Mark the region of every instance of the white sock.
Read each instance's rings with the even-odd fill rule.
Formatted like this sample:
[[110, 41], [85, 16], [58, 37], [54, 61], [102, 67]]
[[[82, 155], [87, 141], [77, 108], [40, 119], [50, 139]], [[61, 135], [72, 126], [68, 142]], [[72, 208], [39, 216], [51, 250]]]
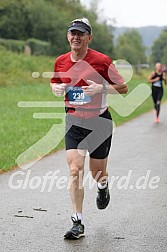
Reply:
[[81, 223], [83, 223], [83, 214], [81, 213], [74, 213], [72, 216], [77, 220], [81, 220]]
[[97, 185], [99, 189], [105, 189], [107, 186], [107, 181], [104, 183], [103, 184], [98, 182]]

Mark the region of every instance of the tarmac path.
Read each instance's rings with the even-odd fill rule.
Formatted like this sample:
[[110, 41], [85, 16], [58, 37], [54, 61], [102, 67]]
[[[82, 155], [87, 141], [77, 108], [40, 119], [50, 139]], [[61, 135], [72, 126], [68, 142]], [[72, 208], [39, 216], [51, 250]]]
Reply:
[[[167, 252], [167, 104], [163, 104], [161, 110], [160, 121], [157, 125], [154, 121], [153, 111], [145, 114], [124, 124], [115, 130], [112, 147], [109, 157], [109, 161], [108, 165], [111, 200], [109, 206], [104, 210], [98, 210], [95, 203], [96, 193], [96, 183], [93, 187], [92, 181], [88, 179], [85, 182], [84, 216], [85, 232], [85, 237], [75, 241], [68, 241], [63, 239], [63, 235], [71, 226], [71, 206], [66, 178], [68, 175], [68, 167], [65, 158], [65, 151], [63, 150], [46, 157], [27, 170], [18, 169], [8, 173], [0, 175], [0, 196], [1, 200], [0, 209], [0, 252], [48, 252], [88, 252]], [[88, 160], [86, 160], [86, 169], [85, 176], [88, 176]], [[50, 179], [54, 172], [57, 177], [54, 181]], [[47, 175], [51, 177], [46, 180]]]

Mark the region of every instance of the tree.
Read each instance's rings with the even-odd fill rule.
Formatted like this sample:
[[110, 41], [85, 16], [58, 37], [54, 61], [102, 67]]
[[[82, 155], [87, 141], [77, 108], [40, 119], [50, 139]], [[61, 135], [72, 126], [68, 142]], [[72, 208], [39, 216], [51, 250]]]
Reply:
[[157, 62], [162, 62], [162, 63], [167, 65], [167, 29], [166, 29], [162, 31], [158, 39], [156, 40], [155, 41], [151, 49], [151, 54], [150, 59], [151, 63], [155, 64]]
[[33, 1], [29, 0], [10, 0], [12, 1], [6, 0], [1, 0], [0, 19], [0, 35], [2, 38], [19, 39], [21, 40], [26, 38], [30, 36], [29, 32], [30, 30], [30, 23], [28, 17], [28, 13], [27, 6]]
[[111, 32], [111, 28], [105, 22], [101, 23], [98, 23], [98, 17], [95, 11], [91, 10], [87, 10], [84, 6], [82, 6], [79, 0], [40, 0], [36, 1], [32, 0], [0, 0], [0, 37], [2, 38], [18, 40], [22, 40], [26, 41], [27, 39], [32, 38], [48, 42], [52, 45], [51, 46], [50, 51], [52, 55], [58, 55], [64, 53], [68, 50], [69, 46], [66, 37], [67, 30], [69, 23], [74, 19], [81, 17], [87, 17], [90, 21], [93, 27], [93, 32], [94, 38], [91, 47], [94, 49], [110, 55], [113, 57], [113, 37]]
[[100, 24], [93, 22], [92, 21], [93, 31], [93, 39], [91, 43], [91, 48], [92, 48], [106, 54], [111, 57], [114, 58], [115, 56], [113, 41], [113, 36], [109, 27], [105, 23]]
[[144, 63], [146, 62], [145, 49], [142, 39], [140, 35], [137, 31], [136, 29], [131, 29], [118, 37], [116, 48], [117, 58], [119, 59], [123, 59], [127, 61], [131, 64], [135, 66], [138, 64]]

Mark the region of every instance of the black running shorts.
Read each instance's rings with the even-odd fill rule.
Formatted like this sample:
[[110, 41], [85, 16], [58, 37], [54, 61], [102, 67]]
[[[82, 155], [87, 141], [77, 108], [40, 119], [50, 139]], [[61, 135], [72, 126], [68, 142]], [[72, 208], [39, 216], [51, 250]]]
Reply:
[[73, 116], [71, 114], [67, 113], [66, 118], [66, 133], [65, 138], [66, 150], [73, 149], [88, 150], [89, 154], [91, 158], [99, 159], [103, 159], [107, 157], [109, 153], [111, 145], [112, 133], [112, 119], [109, 111], [106, 111], [98, 117], [86, 119]]

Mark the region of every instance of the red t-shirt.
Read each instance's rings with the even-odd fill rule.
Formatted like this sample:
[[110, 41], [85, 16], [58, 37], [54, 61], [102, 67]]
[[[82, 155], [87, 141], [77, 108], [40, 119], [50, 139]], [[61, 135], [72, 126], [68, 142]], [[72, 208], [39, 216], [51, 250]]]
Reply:
[[87, 80], [91, 80], [99, 84], [104, 84], [104, 80], [111, 84], [119, 84], [124, 83], [124, 79], [120, 75], [113, 64], [111, 59], [107, 55], [103, 54], [89, 48], [86, 56], [82, 60], [77, 62], [73, 62], [70, 57], [71, 51], [58, 57], [55, 62], [54, 69], [54, 75], [52, 79], [51, 78], [51, 83], [63, 83], [67, 84], [65, 99], [65, 105], [68, 109], [68, 113], [70, 113], [75, 116], [83, 118], [89, 118], [97, 116], [103, 113], [107, 109], [107, 105], [106, 94], [99, 93], [92, 96], [84, 96], [81, 86], [89, 86], [86, 82]]

